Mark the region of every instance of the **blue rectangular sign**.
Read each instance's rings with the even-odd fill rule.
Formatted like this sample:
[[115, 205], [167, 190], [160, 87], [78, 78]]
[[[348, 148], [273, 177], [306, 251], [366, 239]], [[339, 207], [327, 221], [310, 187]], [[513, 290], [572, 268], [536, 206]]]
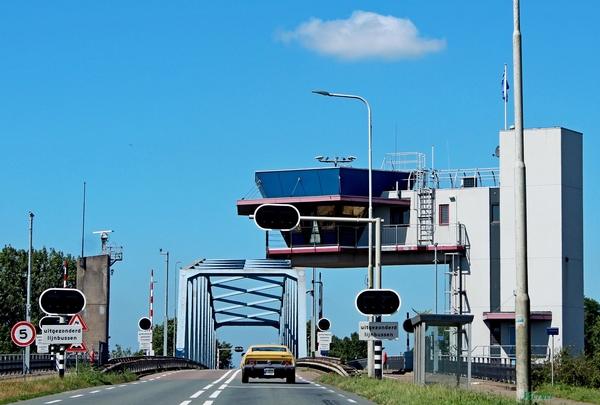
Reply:
[[547, 335], [558, 335], [559, 333], [559, 328], [557, 327], [548, 327], [547, 330]]

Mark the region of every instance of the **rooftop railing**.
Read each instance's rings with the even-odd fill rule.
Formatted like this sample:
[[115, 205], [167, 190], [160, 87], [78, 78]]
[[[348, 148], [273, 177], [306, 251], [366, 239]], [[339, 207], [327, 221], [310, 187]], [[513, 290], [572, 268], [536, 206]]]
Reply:
[[[368, 244], [365, 226], [334, 225], [328, 226], [321, 226], [316, 223], [312, 226], [305, 226], [292, 231], [268, 231], [267, 249], [299, 248], [306, 247], [323, 247], [330, 246], [334, 247], [367, 248]], [[462, 223], [443, 225], [435, 225], [433, 242], [428, 245], [418, 243], [419, 225], [382, 225], [382, 250], [396, 250], [399, 246], [430, 246], [434, 244], [454, 246], [468, 246], [468, 240], [465, 227]]]

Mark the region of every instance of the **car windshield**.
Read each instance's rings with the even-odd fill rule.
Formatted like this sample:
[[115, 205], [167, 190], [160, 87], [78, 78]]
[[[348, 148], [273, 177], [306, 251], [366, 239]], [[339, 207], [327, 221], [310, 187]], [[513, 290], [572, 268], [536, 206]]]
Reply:
[[256, 348], [252, 348], [253, 353], [254, 352], [256, 351], [275, 352], [286, 352], [286, 349], [281, 347], [254, 347]]

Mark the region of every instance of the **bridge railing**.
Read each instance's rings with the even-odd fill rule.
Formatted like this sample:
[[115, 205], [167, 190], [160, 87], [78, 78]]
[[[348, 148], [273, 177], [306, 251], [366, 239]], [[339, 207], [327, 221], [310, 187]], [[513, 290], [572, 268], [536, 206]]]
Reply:
[[137, 374], [145, 374], [169, 370], [186, 369], [207, 369], [205, 365], [188, 359], [173, 357], [136, 356], [131, 357], [115, 358], [109, 360], [107, 364], [102, 368], [101, 372], [118, 371], [118, 372], [127, 371]]
[[343, 363], [338, 360], [340, 359], [309, 357], [299, 358], [296, 361], [296, 367], [303, 367], [315, 369], [326, 372], [334, 372], [342, 376], [347, 377], [357, 376], [361, 373], [353, 367]]

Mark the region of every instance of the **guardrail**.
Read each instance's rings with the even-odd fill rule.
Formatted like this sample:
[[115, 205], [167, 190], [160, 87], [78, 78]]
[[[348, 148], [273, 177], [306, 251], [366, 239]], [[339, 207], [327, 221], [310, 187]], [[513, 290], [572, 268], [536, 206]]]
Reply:
[[338, 360], [326, 359], [320, 358], [304, 357], [306, 358], [300, 358], [296, 360], [296, 367], [304, 367], [311, 368], [326, 372], [334, 372], [344, 377], [359, 376], [360, 372], [355, 368], [346, 364], [342, 363]]
[[[111, 371], [122, 372], [126, 370], [136, 374], [144, 374], [168, 370], [179, 369], [206, 369], [207, 367], [199, 363], [187, 359], [171, 357], [138, 356], [134, 357], [114, 358], [109, 360], [108, 363], [100, 367], [100, 371], [103, 373]], [[23, 354], [0, 354], [0, 375], [11, 375], [23, 373]], [[56, 362], [54, 354], [30, 354], [30, 373], [45, 371], [52, 371], [56, 370]], [[75, 367], [77, 360], [73, 357], [67, 357], [67, 367]]]
[[[23, 354], [0, 354], [0, 375], [17, 374], [23, 374]], [[45, 354], [30, 354], [30, 372], [45, 371], [51, 371], [55, 369], [55, 359], [53, 355]]]
[[101, 373], [112, 371], [117, 372], [129, 371], [135, 374], [146, 374], [169, 370], [186, 369], [208, 369], [202, 364], [188, 359], [173, 357], [136, 356], [134, 357], [114, 358], [109, 360], [107, 364], [102, 367]]

